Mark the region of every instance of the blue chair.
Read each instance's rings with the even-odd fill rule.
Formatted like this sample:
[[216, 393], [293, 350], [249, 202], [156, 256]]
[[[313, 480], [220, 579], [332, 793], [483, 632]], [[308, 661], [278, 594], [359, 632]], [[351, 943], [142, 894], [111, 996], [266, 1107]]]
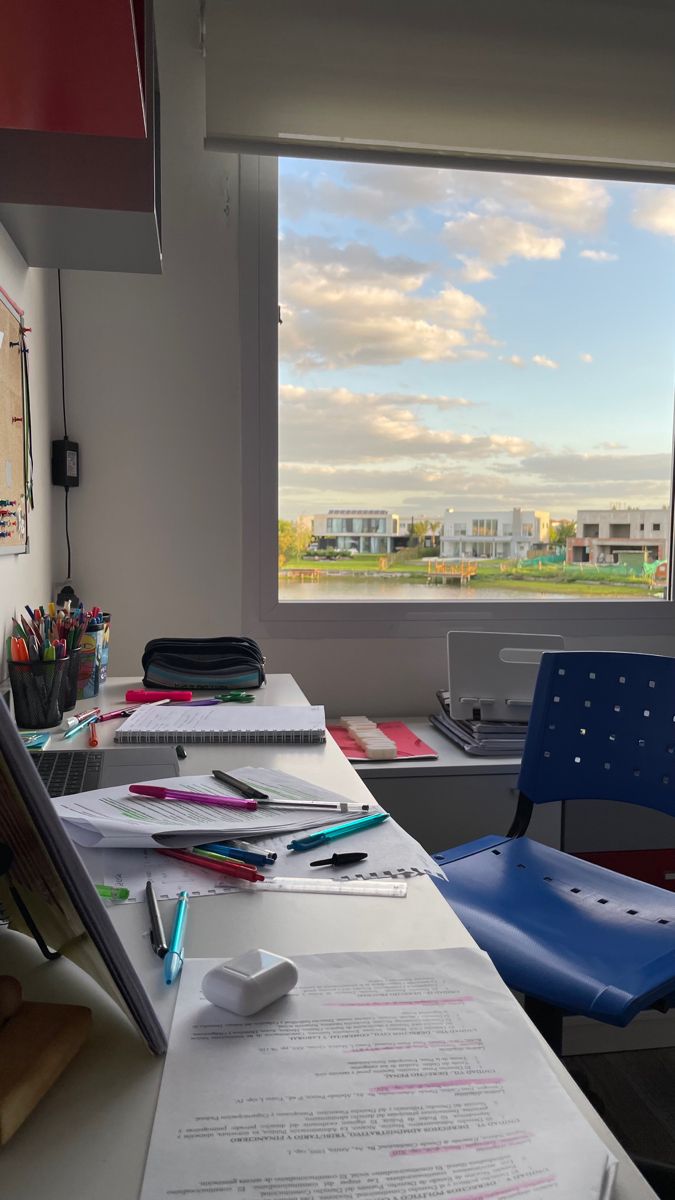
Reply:
[[445, 872], [437, 886], [510, 987], [526, 994], [526, 1009], [555, 1052], [561, 1053], [563, 1014], [582, 1014], [618, 1026], [626, 1026], [636, 1014], [651, 1007], [666, 1011], [675, 999], [675, 893], [621, 875], [524, 837], [535, 804], [602, 799], [653, 808], [675, 817], [675, 659], [645, 654], [562, 652], [544, 654], [537, 680], [519, 780], [520, 795], [514, 821], [506, 836], [488, 836], [433, 856]]

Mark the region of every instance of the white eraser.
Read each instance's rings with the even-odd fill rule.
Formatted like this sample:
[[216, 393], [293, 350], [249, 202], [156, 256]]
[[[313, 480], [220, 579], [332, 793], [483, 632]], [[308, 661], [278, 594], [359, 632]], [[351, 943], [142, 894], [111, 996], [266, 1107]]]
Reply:
[[214, 1005], [244, 1016], [250, 1016], [264, 1008], [292, 990], [298, 979], [298, 970], [291, 960], [261, 949], [254, 949], [221, 964], [207, 972], [202, 981], [203, 995]]
[[364, 748], [367, 759], [395, 759], [397, 756], [397, 749], [394, 743], [389, 746], [375, 746], [369, 745]]

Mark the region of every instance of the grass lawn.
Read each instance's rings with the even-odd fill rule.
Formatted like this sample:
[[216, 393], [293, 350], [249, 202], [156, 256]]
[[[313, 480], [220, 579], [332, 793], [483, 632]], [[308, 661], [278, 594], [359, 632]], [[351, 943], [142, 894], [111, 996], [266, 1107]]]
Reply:
[[[595, 568], [592, 573], [588, 570], [567, 568], [562, 564], [547, 564], [540, 567], [518, 567], [515, 563], [501, 560], [477, 560], [477, 573], [470, 582], [476, 589], [494, 587], [521, 592], [553, 592], [568, 591], [571, 596], [622, 598], [640, 598], [650, 595], [648, 582], [639, 576], [618, 575], [609, 567]], [[384, 555], [361, 555], [337, 560], [321, 560], [297, 558], [288, 560], [282, 569], [303, 569], [314, 568], [324, 573], [370, 573], [408, 576], [413, 579], [427, 576], [428, 564], [423, 560], [399, 561], [391, 557], [384, 572], [379, 568]]]

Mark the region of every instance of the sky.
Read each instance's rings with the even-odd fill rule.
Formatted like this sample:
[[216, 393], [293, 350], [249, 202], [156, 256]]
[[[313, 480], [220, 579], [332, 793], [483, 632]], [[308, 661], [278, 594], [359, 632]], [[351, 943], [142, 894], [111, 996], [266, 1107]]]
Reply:
[[440, 517], [447, 509], [533, 507], [573, 520], [579, 507], [658, 506], [669, 503], [675, 369], [675, 186], [383, 165], [281, 159], [279, 166], [279, 273], [280, 516], [293, 518], [334, 508], [385, 508], [400, 513]]

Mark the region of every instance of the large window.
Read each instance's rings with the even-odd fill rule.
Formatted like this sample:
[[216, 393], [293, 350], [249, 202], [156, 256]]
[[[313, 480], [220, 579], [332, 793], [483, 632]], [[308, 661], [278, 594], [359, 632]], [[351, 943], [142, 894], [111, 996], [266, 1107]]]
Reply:
[[458, 170], [281, 159], [278, 180], [278, 376], [279, 386], [278, 595], [282, 604], [407, 601], [455, 604], [520, 600], [662, 600], [667, 590], [671, 496], [675, 305], [675, 189], [651, 184]]
[[654, 648], [670, 646], [675, 617], [670, 578], [675, 287], [675, 189], [656, 183], [477, 172], [425, 166], [390, 166], [245, 156], [241, 157], [240, 250], [244, 479], [244, 602], [248, 629], [262, 637], [437, 638], [452, 627], [564, 632], [578, 646], [591, 636], [646, 639]]

